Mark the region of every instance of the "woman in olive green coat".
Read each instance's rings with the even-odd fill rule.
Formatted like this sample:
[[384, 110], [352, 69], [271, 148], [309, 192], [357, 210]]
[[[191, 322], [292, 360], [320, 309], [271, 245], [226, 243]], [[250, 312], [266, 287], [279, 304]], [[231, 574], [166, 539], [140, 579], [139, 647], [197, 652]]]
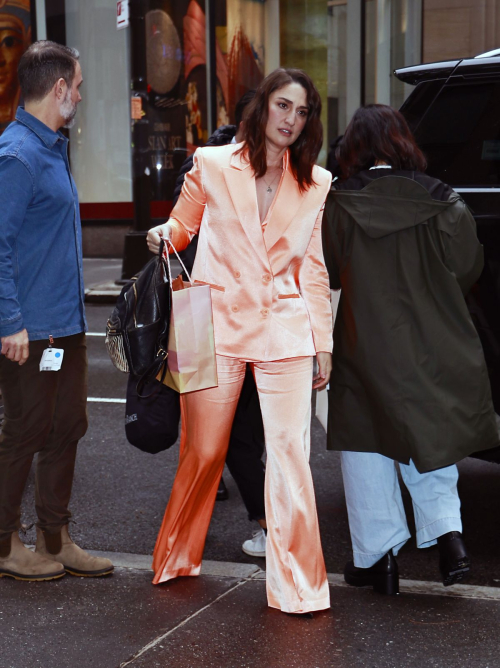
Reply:
[[334, 333], [333, 367], [329, 390], [328, 448], [343, 451], [342, 462], [355, 562], [346, 567], [346, 580], [352, 584], [380, 584], [380, 590], [393, 589], [398, 576], [393, 556], [409, 537], [393, 460], [401, 463], [401, 472], [414, 502], [418, 545], [425, 548], [437, 541], [441, 548], [441, 572], [446, 585], [459, 580], [469, 569], [461, 537], [460, 504], [456, 490], [457, 470], [453, 464], [472, 453], [499, 444], [487, 372], [480, 342], [463, 297], [481, 274], [483, 263], [482, 248], [477, 239], [474, 219], [460, 197], [450, 187], [424, 174], [425, 161], [401, 113], [383, 105], [370, 105], [357, 111], [336, 153], [344, 179], [334, 183], [326, 205], [323, 223], [323, 246], [332, 289], [342, 289]]

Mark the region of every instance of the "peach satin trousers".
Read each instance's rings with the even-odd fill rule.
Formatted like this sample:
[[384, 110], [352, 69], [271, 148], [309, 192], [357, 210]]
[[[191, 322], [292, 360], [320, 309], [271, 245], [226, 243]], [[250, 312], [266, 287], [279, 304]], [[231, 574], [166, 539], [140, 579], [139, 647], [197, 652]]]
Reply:
[[[320, 539], [312, 478], [309, 465], [311, 404], [312, 357], [303, 357], [279, 361], [251, 363], [261, 404], [267, 452], [265, 488], [265, 505], [268, 530], [266, 552], [266, 579], [268, 604], [285, 612], [305, 612], [329, 608], [329, 591]], [[200, 573], [204, 545], [226, 456], [232, 423], [245, 374], [245, 361], [217, 355], [219, 387], [186, 394], [181, 397], [183, 426], [179, 465], [170, 498], [156, 543], [153, 562], [154, 585], [179, 576], [194, 576]]]

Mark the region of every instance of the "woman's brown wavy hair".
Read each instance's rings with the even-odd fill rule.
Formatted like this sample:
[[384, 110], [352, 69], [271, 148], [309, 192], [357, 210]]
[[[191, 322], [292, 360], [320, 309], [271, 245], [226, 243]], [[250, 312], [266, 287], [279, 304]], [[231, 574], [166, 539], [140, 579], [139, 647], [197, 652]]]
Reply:
[[323, 130], [320, 118], [321, 112], [321, 98], [311, 79], [303, 70], [279, 68], [270, 73], [260, 84], [253, 99], [248, 105], [245, 111], [243, 135], [244, 145], [240, 150], [246, 153], [256, 178], [262, 177], [267, 172], [266, 149], [266, 128], [268, 120], [269, 98], [272, 93], [293, 82], [300, 84], [305, 89], [307, 96], [308, 114], [305, 126], [299, 137], [290, 147], [290, 164], [300, 190], [305, 191], [315, 184], [312, 175], [312, 170], [322, 146], [323, 136]]
[[371, 104], [358, 109], [351, 120], [339, 145], [336, 150], [336, 156], [342, 171], [342, 176], [346, 178], [374, 166], [378, 161], [386, 163], [395, 169], [425, 171], [427, 165], [425, 157], [417, 145], [414, 137], [405, 119], [401, 113], [389, 106], [380, 104]]

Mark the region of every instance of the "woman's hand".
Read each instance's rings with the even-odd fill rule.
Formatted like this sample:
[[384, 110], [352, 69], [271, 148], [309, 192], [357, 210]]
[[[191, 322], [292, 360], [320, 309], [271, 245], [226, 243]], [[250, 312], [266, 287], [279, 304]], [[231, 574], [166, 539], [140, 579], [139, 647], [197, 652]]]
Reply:
[[332, 354], [325, 352], [317, 352], [316, 357], [318, 365], [318, 372], [313, 379], [313, 389], [322, 390], [327, 386], [330, 378], [332, 367]]
[[155, 254], [158, 254], [162, 238], [169, 241], [172, 237], [172, 227], [170, 223], [165, 223], [149, 230], [147, 236], [147, 243], [149, 250]]

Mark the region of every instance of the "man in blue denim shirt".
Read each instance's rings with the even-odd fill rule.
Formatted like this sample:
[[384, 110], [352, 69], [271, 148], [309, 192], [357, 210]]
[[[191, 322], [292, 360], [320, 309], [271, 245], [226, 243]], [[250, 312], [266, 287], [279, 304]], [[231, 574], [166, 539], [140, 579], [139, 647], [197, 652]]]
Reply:
[[[0, 575], [22, 580], [53, 580], [67, 573], [86, 576], [106, 575], [114, 569], [109, 560], [92, 557], [73, 543], [68, 534], [69, 505], [78, 440], [86, 433], [87, 369], [80, 219], [77, 193], [68, 162], [68, 142], [59, 128], [72, 124], [80, 101], [81, 69], [76, 51], [48, 41], [34, 43], [21, 58], [18, 71], [25, 107], [18, 109], [15, 120], [0, 137], [0, 384], [5, 407], [5, 416], [0, 443]], [[38, 453], [36, 476], [37, 545], [34, 553], [23, 546], [18, 535], [22, 494], [35, 452]]]

